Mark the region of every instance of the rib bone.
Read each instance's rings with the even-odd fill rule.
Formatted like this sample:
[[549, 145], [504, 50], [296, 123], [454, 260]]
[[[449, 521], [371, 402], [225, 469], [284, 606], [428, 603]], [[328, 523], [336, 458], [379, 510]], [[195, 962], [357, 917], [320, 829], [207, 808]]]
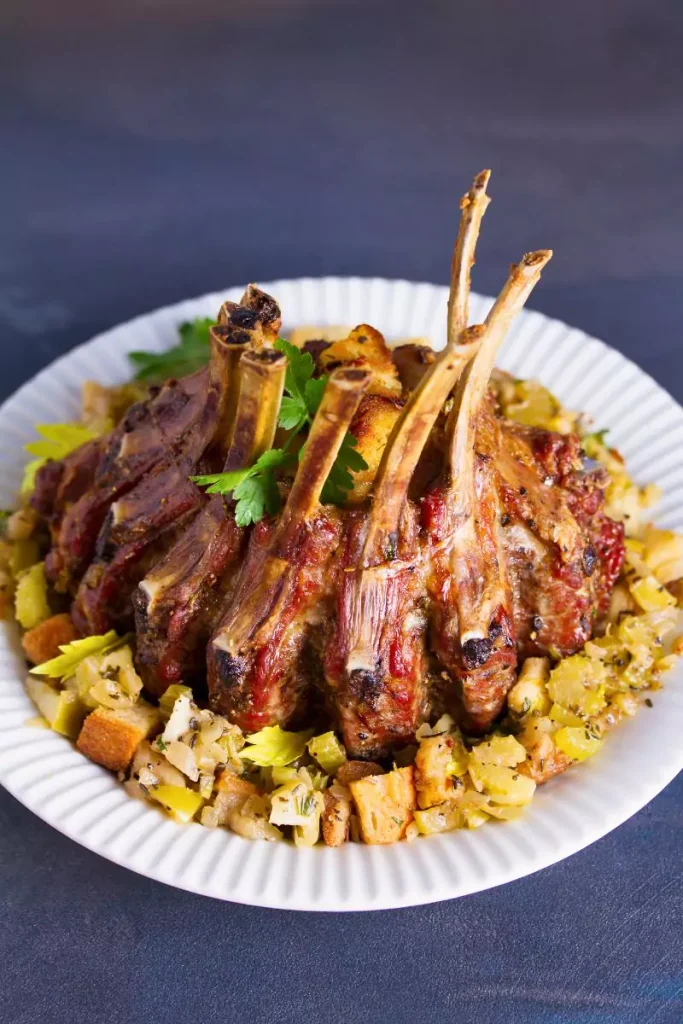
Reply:
[[247, 728], [289, 721], [295, 715], [306, 680], [296, 666], [317, 609], [333, 585], [327, 566], [339, 541], [340, 515], [320, 508], [321, 492], [371, 375], [366, 370], [340, 369], [331, 374], [305, 446], [304, 454], [281, 517], [274, 527], [261, 522], [252, 535], [247, 556], [234, 592], [208, 650], [209, 692], [212, 706]]
[[[481, 345], [457, 388], [450, 423], [451, 436], [448, 457], [449, 478], [442, 499], [444, 503], [441, 530], [432, 535], [432, 560], [435, 576], [435, 645], [441, 662], [462, 682], [462, 698], [468, 726], [475, 729], [486, 728], [499, 710], [512, 680], [516, 659], [512, 607], [512, 594], [500, 523], [500, 504], [491, 459], [500, 439], [489, 436], [498, 429], [494, 421], [481, 408], [497, 352], [514, 317], [518, 314], [552, 254], [546, 250], [526, 255], [513, 270], [483, 325]], [[436, 493], [431, 498], [432, 512], [440, 500]]]
[[[232, 581], [233, 568], [243, 549], [245, 531], [236, 526], [232, 507], [220, 494], [209, 495], [201, 512], [187, 528], [170, 551], [144, 578], [134, 596], [139, 663], [142, 667], [147, 688], [158, 696], [172, 683], [201, 676], [205, 660], [205, 647], [215, 624], [222, 597]], [[261, 454], [272, 446], [284, 381], [286, 358], [278, 352], [264, 348], [259, 352], [246, 352], [239, 363], [239, 394], [232, 441], [226, 458], [225, 471], [233, 471], [253, 464]]]
[[447, 347], [419, 382], [392, 431], [375, 479], [372, 506], [365, 523], [361, 519], [351, 526], [338, 588], [337, 623], [325, 657], [326, 678], [334, 698], [346, 745], [355, 756], [379, 756], [394, 742], [408, 741], [424, 713], [425, 640], [426, 618], [418, 606], [423, 581], [416, 509], [406, 501], [411, 478], [435, 422], [456, 382], [478, 349], [481, 333], [476, 329], [466, 330], [470, 272], [480, 224], [488, 202], [485, 192], [489, 174], [482, 171], [461, 203], [461, 222], [452, 262]]

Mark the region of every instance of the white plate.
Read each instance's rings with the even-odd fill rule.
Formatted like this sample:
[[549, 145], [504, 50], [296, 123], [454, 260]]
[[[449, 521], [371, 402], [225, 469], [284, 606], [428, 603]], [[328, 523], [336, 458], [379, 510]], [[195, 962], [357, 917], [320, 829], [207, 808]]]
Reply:
[[[338, 849], [301, 850], [289, 845], [247, 841], [226, 831], [176, 825], [154, 809], [127, 797], [113, 775], [85, 759], [60, 735], [24, 725], [36, 713], [23, 688], [24, 665], [15, 628], [5, 623], [0, 634], [0, 781], [21, 802], [54, 827], [91, 850], [144, 875], [190, 891], [247, 904], [299, 910], [370, 910], [427, 903], [483, 890], [534, 872], [583, 848], [623, 822], [653, 798], [683, 768], [683, 670], [672, 672], [648, 709], [615, 730], [595, 758], [540, 788], [523, 819], [382, 848], [350, 844]], [[655, 520], [683, 532], [683, 410], [641, 370], [604, 344], [540, 314], [526, 311], [517, 321], [501, 354], [500, 364], [520, 377], [540, 377], [569, 407], [589, 411], [599, 427], [607, 427], [638, 481], [659, 483], [665, 494]], [[64, 356], [25, 385], [0, 410], [1, 508], [11, 504], [26, 459], [21, 447], [34, 437], [34, 423], [78, 418], [80, 384], [89, 377], [111, 385], [129, 378], [128, 350], [161, 350], [176, 342], [176, 324], [198, 315], [215, 315], [224, 298], [239, 299], [241, 288], [160, 310], [109, 331]], [[327, 278], [276, 282], [262, 286], [280, 301], [287, 327], [308, 324], [369, 322], [391, 338], [424, 335], [441, 347], [445, 334], [446, 288], [400, 281]], [[480, 321], [491, 301], [475, 296], [470, 318]]]

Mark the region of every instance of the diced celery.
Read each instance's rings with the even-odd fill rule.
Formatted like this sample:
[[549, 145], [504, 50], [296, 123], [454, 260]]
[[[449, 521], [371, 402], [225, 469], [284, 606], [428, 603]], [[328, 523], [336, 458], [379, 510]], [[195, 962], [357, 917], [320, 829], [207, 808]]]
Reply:
[[312, 738], [308, 742], [308, 749], [310, 754], [327, 774], [334, 774], [347, 759], [345, 750], [333, 731], [331, 731]]
[[184, 695], [192, 699], [193, 693], [190, 687], [180, 684], [173, 684], [166, 689], [159, 701], [159, 707], [163, 720], [166, 721], [170, 718], [175, 702], [177, 698]]
[[26, 687], [30, 697], [53, 730], [72, 739], [77, 738], [88, 710], [79, 699], [76, 693], [70, 690], [58, 691], [42, 680], [35, 677], [29, 676], [26, 681]]
[[449, 765], [449, 773], [460, 778], [466, 774], [469, 763], [469, 753], [459, 735], [452, 736], [453, 743]]
[[282, 786], [297, 779], [297, 769], [286, 766], [275, 767], [271, 768], [265, 768], [261, 769], [262, 773], [269, 772], [273, 786], [278, 787]]
[[160, 803], [177, 822], [184, 823], [190, 822], [202, 805], [203, 801], [201, 795], [193, 790], [184, 787], [171, 785], [160, 785], [149, 790], [150, 797]]
[[549, 716], [553, 721], [563, 726], [573, 726], [581, 728], [585, 728], [585, 723], [579, 716], [558, 704], [553, 704]]
[[494, 736], [491, 740], [476, 745], [471, 752], [471, 759], [481, 765], [493, 765], [509, 767], [513, 767], [522, 762], [526, 759], [526, 749], [512, 735], [506, 736]]
[[448, 832], [463, 826], [463, 817], [455, 803], [445, 803], [427, 809], [414, 811], [414, 819], [421, 834], [428, 835], [443, 832]]
[[573, 760], [582, 761], [594, 754], [601, 746], [602, 740], [590, 734], [585, 727], [575, 727], [567, 726], [560, 729], [554, 734], [553, 739], [557, 748]]
[[547, 692], [555, 703], [582, 714], [596, 714], [605, 707], [604, 685], [608, 677], [607, 669], [600, 660], [589, 658], [583, 655], [576, 655], [562, 659], [551, 672]]
[[672, 594], [653, 576], [635, 580], [629, 588], [632, 595], [640, 607], [646, 612], [658, 611], [665, 608], [675, 606], [676, 600]]
[[20, 573], [18, 577], [15, 595], [15, 612], [17, 620], [24, 629], [32, 629], [51, 616], [51, 612], [48, 601], [47, 586], [43, 563], [40, 562]]
[[536, 786], [535, 782], [529, 777], [520, 773], [509, 767], [471, 763], [469, 770], [473, 783], [478, 790], [484, 792], [496, 803], [519, 806], [529, 803], [533, 796]]

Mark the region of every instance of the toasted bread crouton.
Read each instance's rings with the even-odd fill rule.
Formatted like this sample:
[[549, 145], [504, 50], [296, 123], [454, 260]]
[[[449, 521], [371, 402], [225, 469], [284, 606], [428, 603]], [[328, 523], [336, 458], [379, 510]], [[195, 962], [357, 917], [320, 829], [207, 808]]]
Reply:
[[429, 344], [423, 339], [413, 339], [394, 347], [391, 351], [404, 390], [409, 392], [415, 390], [424, 375], [436, 358], [436, 354]]
[[527, 760], [518, 766], [517, 771], [532, 778], [536, 784], [541, 784], [558, 774], [562, 773], [571, 766], [572, 760], [555, 746], [550, 735], [546, 734], [539, 734], [538, 740], [531, 746], [527, 748]]
[[367, 844], [389, 844], [403, 839], [409, 824], [413, 821], [416, 804], [416, 795], [414, 783], [414, 771], [412, 766], [398, 769], [381, 776], [370, 776], [351, 783], [349, 787], [358, 812], [362, 839]]
[[421, 739], [415, 758], [415, 782], [419, 808], [424, 809], [446, 802], [453, 796], [454, 790], [453, 778], [449, 770], [452, 756], [453, 740], [446, 733]]
[[321, 341], [332, 343], [348, 338], [351, 328], [348, 326], [330, 325], [322, 326], [302, 326], [292, 329], [289, 335], [289, 340], [291, 344], [298, 348], [303, 349], [307, 343]]
[[368, 495], [371, 489], [383, 454], [390, 435], [402, 409], [402, 403], [397, 399], [373, 395], [365, 395], [350, 426], [350, 433], [356, 438], [358, 451], [369, 467], [353, 474], [353, 489], [347, 493], [346, 503], [352, 505], [361, 503]]
[[64, 613], [52, 616], [26, 632], [22, 638], [22, 646], [27, 658], [32, 664], [39, 665], [58, 656], [60, 652], [59, 648], [72, 642], [77, 639], [77, 633], [69, 615]]
[[330, 788], [324, 792], [325, 805], [322, 815], [322, 832], [324, 843], [329, 846], [336, 847], [348, 841], [350, 829], [351, 807], [350, 793], [345, 787], [335, 782]]
[[98, 707], [86, 718], [77, 740], [77, 747], [92, 760], [115, 772], [127, 769], [139, 744], [159, 728], [161, 721], [158, 709], [140, 700], [132, 707], [120, 710]]
[[348, 760], [340, 766], [335, 775], [337, 781], [346, 787], [350, 782], [359, 780], [368, 776], [384, 774], [384, 769], [379, 765], [371, 761]]
[[205, 807], [202, 812], [201, 820], [202, 824], [208, 827], [214, 827], [227, 825], [231, 812], [241, 810], [248, 799], [253, 796], [260, 796], [261, 792], [254, 783], [241, 778], [229, 771], [224, 771], [217, 783], [217, 793], [213, 805]]
[[403, 390], [397, 369], [385, 340], [381, 334], [369, 325], [363, 324], [355, 328], [345, 339], [336, 342], [319, 355], [319, 364], [324, 373], [328, 373], [341, 365], [369, 369], [372, 373], [372, 379], [368, 390], [369, 394], [381, 395], [390, 398], [400, 398]]

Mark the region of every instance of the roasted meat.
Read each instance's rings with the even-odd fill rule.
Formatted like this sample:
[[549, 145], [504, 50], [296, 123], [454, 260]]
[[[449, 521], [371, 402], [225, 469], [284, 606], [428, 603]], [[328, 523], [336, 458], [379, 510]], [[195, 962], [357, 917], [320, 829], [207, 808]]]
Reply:
[[[580, 649], [604, 614], [624, 557], [623, 528], [605, 515], [603, 473], [585, 468], [578, 438], [511, 422], [504, 417], [488, 385], [498, 348], [552, 253], [546, 250], [528, 254], [516, 265], [483, 324], [467, 326], [470, 276], [480, 224], [488, 203], [488, 172], [481, 172], [464, 198], [452, 265], [446, 349], [439, 355], [416, 343], [391, 350], [378, 332], [366, 324], [317, 342], [301, 336], [316, 373], [328, 379], [294, 470], [284, 468], [272, 482], [283, 511], [243, 527], [232, 493], [207, 494], [191, 477], [249, 469], [266, 450], [295, 440], [276, 427], [288, 361], [272, 347], [281, 325], [277, 302], [250, 285], [240, 304], [224, 303], [212, 332], [210, 364], [187, 379], [167, 382], [133, 407], [109, 437], [89, 443], [60, 463], [49, 463], [39, 472], [33, 502], [53, 538], [45, 569], [56, 588], [74, 596], [71, 617], [82, 635], [135, 625], [138, 663], [147, 691], [158, 698], [171, 683], [189, 683], [219, 712], [248, 732], [267, 726], [297, 727], [331, 718], [352, 757], [378, 760], [412, 739], [419, 724], [447, 708], [470, 734], [488, 731], [502, 711], [520, 659], [532, 654], [559, 657]], [[323, 487], [350, 430], [368, 467], [356, 473], [343, 507], [322, 503]]]

